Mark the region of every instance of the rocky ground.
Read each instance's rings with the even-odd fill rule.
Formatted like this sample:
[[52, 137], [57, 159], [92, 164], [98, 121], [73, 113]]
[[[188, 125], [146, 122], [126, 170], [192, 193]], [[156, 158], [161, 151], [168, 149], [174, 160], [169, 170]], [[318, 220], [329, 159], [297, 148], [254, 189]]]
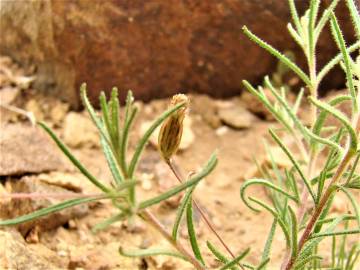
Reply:
[[[22, 108], [33, 113], [32, 117], [47, 122], [95, 176], [104, 181], [110, 181], [111, 176], [100, 148], [98, 135], [87, 114], [70, 110], [69, 105], [54, 98], [42, 95], [28, 87], [32, 77], [25, 77], [14, 65], [5, 72], [0, 70], [1, 122], [0, 145], [1, 149], [0, 164], [0, 194], [4, 195], [0, 202], [0, 218], [15, 217], [63, 200], [55, 196], [49, 199], [6, 199], [7, 192], [29, 192], [59, 194], [63, 196], [97, 192], [95, 188], [69, 163], [45, 133], [38, 127], [31, 125], [26, 116], [13, 112], [15, 108]], [[267, 136], [267, 129], [275, 123], [248, 94], [226, 100], [215, 100], [203, 95], [191, 95], [191, 110], [186, 121], [183, 141], [176, 160], [184, 174], [198, 170], [214, 150], [218, 149], [219, 163], [215, 171], [198, 185], [194, 196], [210, 218], [220, 234], [236, 254], [251, 246], [251, 252], [247, 259], [251, 263], [257, 263], [273, 218], [265, 212], [253, 213], [240, 201], [239, 190], [244, 179], [259, 175], [253, 161], [255, 157], [261, 165], [269, 164], [269, 159], [264, 153], [263, 141]], [[164, 239], [138, 219], [135, 227], [130, 228], [126, 222], [119, 222], [98, 233], [92, 233], [92, 227], [113, 214], [115, 210], [109, 202], [103, 201], [80, 206], [13, 228], [0, 228], [0, 269], [192, 269], [189, 264], [172, 258], [160, 256], [143, 259], [124, 258], [118, 254], [119, 247], [131, 249], [169, 246]], [[151, 197], [177, 184], [176, 180], [156, 150], [155, 136], [147, 147], [140, 164], [137, 176], [140, 181], [138, 188], [140, 198]], [[155, 100], [147, 104], [137, 102], [140, 112], [131, 133], [130, 148], [131, 150], [148, 124], [167, 107], [168, 100]], [[179, 196], [151, 208], [163, 224], [170, 230], [180, 200]], [[206, 257], [214, 268], [218, 265], [206, 249], [206, 239], [220, 245], [195, 212], [195, 219], [202, 248]], [[274, 263], [269, 269], [278, 269], [284, 252], [284, 240], [279, 230], [275, 236], [272, 256]], [[340, 195], [332, 209], [332, 213], [343, 213], [352, 208]], [[279, 167], [290, 166], [289, 162], [280, 151], [273, 147], [275, 161]], [[260, 197], [267, 198], [263, 188], [255, 187], [251, 191]], [[187, 232], [181, 230], [181, 241], [187, 241]], [[324, 254], [329, 250], [324, 243]], [[306, 109], [303, 114], [306, 122]]]

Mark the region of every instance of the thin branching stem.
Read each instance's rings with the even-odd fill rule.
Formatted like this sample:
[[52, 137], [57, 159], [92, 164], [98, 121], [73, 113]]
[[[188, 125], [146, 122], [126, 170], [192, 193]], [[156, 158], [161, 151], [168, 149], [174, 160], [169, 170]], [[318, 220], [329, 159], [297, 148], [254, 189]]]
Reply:
[[[236, 258], [234, 254], [219, 234], [214, 227], [214, 226], [211, 222], [207, 217], [206, 215], [195, 199], [192, 199], [194, 205], [200, 214], [202, 218], [209, 228], [214, 234], [221, 243], [226, 250], [234, 259]], [[184, 178], [180, 175], [179, 170], [176, 169], [176, 164], [175, 164], [173, 159], [168, 159], [170, 160], [166, 160], [166, 162], [170, 169], [173, 173], [179, 182], [182, 183]], [[244, 270], [246, 269], [240, 264], [240, 267]]]
[[139, 215], [141, 217], [147, 222], [155, 228], [170, 244], [183, 255], [184, 255], [191, 264], [198, 270], [204, 270], [206, 269], [195, 257], [190, 254], [187, 250], [179, 241], [175, 241], [172, 237], [170, 233], [168, 233], [164, 227], [159, 221], [149, 210], [145, 209], [140, 212]]
[[[350, 161], [354, 154], [349, 150], [342, 160], [335, 173], [331, 181], [323, 195], [320, 201], [310, 219], [300, 239], [298, 244], [298, 248], [299, 252], [300, 252], [307, 240], [308, 240], [317, 220], [322, 212], [331, 195], [334, 191], [334, 185], [341, 177], [348, 166]], [[291, 257], [286, 266], [284, 270], [290, 270], [296, 261], [296, 257]]]

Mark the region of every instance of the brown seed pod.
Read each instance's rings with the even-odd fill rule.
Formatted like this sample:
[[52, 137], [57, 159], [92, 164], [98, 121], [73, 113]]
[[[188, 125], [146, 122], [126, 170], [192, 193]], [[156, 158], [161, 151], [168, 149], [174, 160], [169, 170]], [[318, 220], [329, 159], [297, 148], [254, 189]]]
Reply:
[[181, 141], [183, 130], [183, 121], [185, 117], [189, 104], [189, 99], [186, 95], [182, 94], [178, 94], [173, 96], [170, 104], [170, 108], [177, 105], [181, 103], [185, 103], [186, 104], [166, 119], [161, 128], [158, 139], [158, 144], [160, 152], [163, 158], [167, 161], [176, 153], [179, 147]]

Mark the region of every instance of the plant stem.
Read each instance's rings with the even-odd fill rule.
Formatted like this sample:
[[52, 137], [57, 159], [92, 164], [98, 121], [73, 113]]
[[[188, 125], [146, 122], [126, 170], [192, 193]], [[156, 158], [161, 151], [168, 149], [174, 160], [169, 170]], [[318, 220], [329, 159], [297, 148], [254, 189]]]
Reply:
[[[309, 75], [311, 84], [308, 86], [310, 94], [313, 98], [317, 99], [318, 93], [318, 87], [319, 83], [317, 78], [316, 69], [316, 57], [314, 52], [316, 44], [310, 44], [307, 46], [312, 46], [314, 50], [307, 50], [305, 47], [304, 51], [305, 55], [307, 55]], [[297, 212], [297, 221], [300, 225], [305, 214], [307, 206], [307, 201], [309, 194], [303, 183], [302, 188], [301, 198], [300, 205]], [[316, 166], [317, 158], [317, 154], [315, 149], [311, 149], [310, 145], [310, 150], [308, 162], [308, 167], [307, 176], [310, 180], [312, 178]], [[311, 124], [311, 130], [315, 124], [317, 117], [318, 112], [317, 111], [317, 107], [312, 103], [310, 104]], [[290, 250], [288, 250], [285, 256], [281, 269], [288, 269], [289, 262], [295, 259], [291, 255]], [[300, 252], [300, 246], [297, 252]]]
[[[352, 153], [348, 151], [342, 160], [338, 168], [326, 190], [315, 210], [311, 218], [306, 227], [304, 232], [301, 237], [298, 244], [298, 254], [299, 254], [304, 245], [309, 238], [310, 235], [314, 226], [325, 206], [333, 191], [333, 186], [340, 178], [343, 174], [347, 167], [353, 155]], [[288, 262], [284, 270], [290, 270], [295, 262], [296, 257], [292, 257]]]
[[[202, 218], [209, 228], [214, 234], [221, 243], [228, 253], [235, 259], [235, 256], [228, 246], [218, 233], [214, 227], [214, 226], [207, 217], [203, 210], [201, 208], [198, 204], [195, 199], [192, 199], [194, 205], [200, 214]], [[183, 178], [180, 174], [178, 170], [175, 168], [176, 166], [174, 163], [174, 161], [169, 159], [170, 160], [166, 160], [166, 162], [173, 173], [179, 182], [181, 183], [183, 182]], [[240, 263], [240, 267], [243, 269], [244, 269], [242, 265]]]
[[149, 210], [145, 209], [139, 213], [140, 217], [141, 217], [150, 224], [159, 232], [160, 232], [163, 237], [176, 249], [183, 255], [187, 258], [190, 263], [198, 270], [204, 270], [206, 269], [195, 257], [191, 255], [179, 241], [175, 241], [172, 237], [171, 234], [168, 233], [164, 227], [158, 220]]

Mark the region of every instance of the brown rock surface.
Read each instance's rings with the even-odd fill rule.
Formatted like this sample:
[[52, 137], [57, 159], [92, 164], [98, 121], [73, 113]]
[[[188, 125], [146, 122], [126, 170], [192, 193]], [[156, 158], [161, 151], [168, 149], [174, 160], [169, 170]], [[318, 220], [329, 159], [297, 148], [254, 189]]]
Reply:
[[49, 249], [44, 248], [46, 249], [46, 255], [39, 252], [39, 249], [33, 249], [28, 247], [25, 242], [21, 235], [15, 230], [11, 229], [7, 230], [0, 230], [0, 269], [16, 269], [21, 270], [30, 269], [34, 270], [51, 269], [62, 269], [59, 266], [59, 261], [56, 256], [56, 254]]
[[12, 125], [1, 125], [0, 140], [0, 176], [16, 175], [20, 175], [28, 173], [37, 173], [59, 169], [64, 169], [65, 166], [61, 158], [62, 154], [56, 147], [51, 140], [40, 128], [22, 124], [14, 124]]
[[[270, 73], [276, 63], [275, 59], [246, 38], [242, 33], [241, 26], [246, 25], [255, 33], [280, 50], [293, 50], [303, 67], [305, 59], [287, 33], [286, 26], [290, 16], [287, 1], [258, 0], [226, 1], [123, 1], [108, 0], [104, 1], [83, 0], [73, 1], [41, 0], [43, 1], [2, 1], [1, 14], [1, 34], [0, 53], [8, 55], [22, 63], [35, 64], [38, 72], [35, 86], [63, 97], [74, 105], [78, 105], [78, 88], [83, 81], [88, 82], [91, 98], [96, 100], [100, 90], [109, 90], [114, 84], [122, 90], [133, 89], [136, 97], [145, 100], [169, 95], [181, 89], [206, 93], [216, 96], [229, 96], [239, 93], [241, 89], [241, 80], [245, 78], [252, 81], [259, 81], [265, 73]], [[320, 40], [317, 49], [319, 53], [319, 68], [328, 59], [338, 51], [326, 30]], [[350, 45], [353, 31], [345, 4], [341, 3], [337, 9], [338, 18]], [[343, 82], [343, 74], [337, 73], [329, 78], [322, 86], [327, 87], [336, 87]], [[295, 1], [302, 15], [308, 1]], [[323, 7], [329, 4], [329, 0], [321, 2]]]

